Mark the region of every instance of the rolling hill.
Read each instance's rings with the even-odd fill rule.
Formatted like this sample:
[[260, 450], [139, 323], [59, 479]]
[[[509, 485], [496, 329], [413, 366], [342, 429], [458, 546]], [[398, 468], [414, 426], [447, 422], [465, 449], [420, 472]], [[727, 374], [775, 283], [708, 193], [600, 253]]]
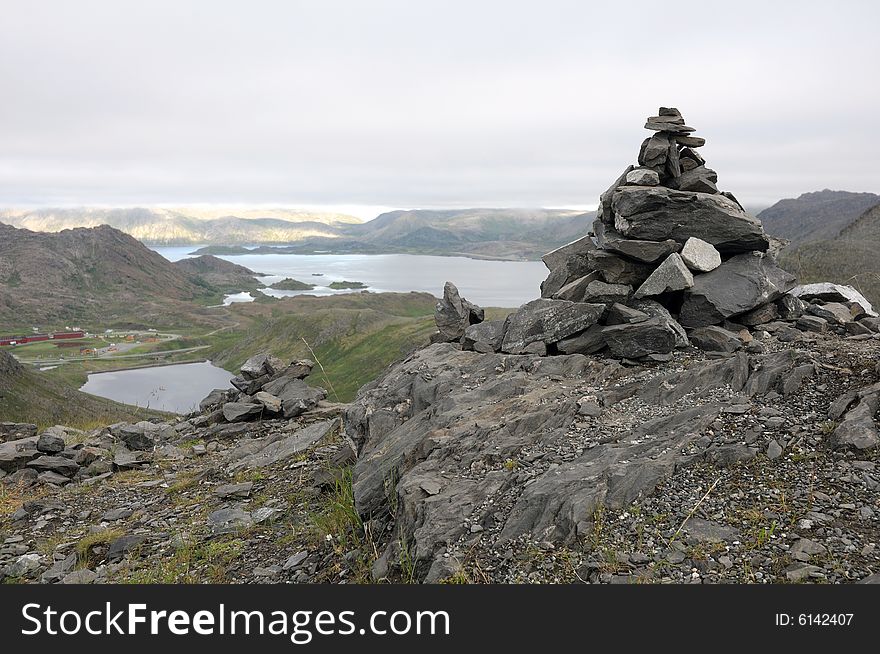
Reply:
[[108, 326], [128, 321], [136, 325], [214, 324], [218, 320], [197, 304], [207, 304], [216, 299], [221, 291], [198, 274], [174, 265], [135, 239], [111, 227], [79, 228], [53, 233], [35, 232], [0, 224], [0, 332], [32, 325], [47, 329], [54, 326], [96, 324]]
[[841, 231], [870, 208], [880, 203], [880, 196], [872, 193], [858, 193], [825, 189], [817, 192], [804, 193], [797, 198], [782, 200], [762, 211], [757, 215], [764, 225], [765, 230], [770, 234], [790, 241], [790, 248], [806, 243], [836, 238]]
[[126, 233], [149, 245], [231, 244], [288, 243], [314, 237], [334, 238], [340, 236], [340, 226], [361, 222], [356, 218], [345, 214], [310, 212], [287, 209], [253, 209], [147, 208], [83, 208], [48, 208], [28, 210], [0, 209], [0, 222], [36, 231], [57, 232], [67, 229], [108, 225]]
[[153, 411], [141, 410], [80, 392], [60, 381], [19, 364], [8, 352], [0, 350], [0, 421], [29, 422], [44, 427], [60, 424], [81, 428], [86, 428], [121, 421], [143, 420], [159, 414]]
[[798, 275], [802, 283], [829, 281], [851, 285], [860, 290], [875, 307], [880, 306], [880, 214], [880, 204], [876, 204], [847, 225], [833, 238], [803, 244], [784, 251], [780, 261], [783, 267]]

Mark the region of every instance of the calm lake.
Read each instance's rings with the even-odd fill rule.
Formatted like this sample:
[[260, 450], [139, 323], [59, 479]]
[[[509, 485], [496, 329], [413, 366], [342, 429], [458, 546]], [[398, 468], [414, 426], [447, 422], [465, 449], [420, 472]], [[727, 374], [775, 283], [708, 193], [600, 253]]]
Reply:
[[[515, 307], [540, 296], [540, 284], [549, 273], [542, 262], [517, 262], [480, 260], [460, 257], [397, 254], [375, 255], [299, 255], [281, 254], [221, 256], [219, 257], [266, 275], [263, 279], [267, 286], [287, 277], [317, 285], [313, 291], [280, 291], [267, 288], [264, 293], [278, 297], [301, 294], [326, 295], [349, 292], [330, 289], [328, 285], [335, 281], [352, 281], [366, 283], [370, 292], [403, 292], [416, 291], [427, 292], [440, 297], [446, 280], [454, 282], [464, 297], [482, 306]], [[186, 257], [201, 246], [158, 247], [152, 248], [172, 262]], [[225, 303], [249, 300], [239, 293], [237, 297], [227, 296]]]
[[213, 389], [230, 387], [229, 381], [233, 375], [209, 362], [203, 362], [89, 374], [87, 383], [80, 390], [94, 395], [137, 406], [176, 413], [186, 413], [195, 409], [200, 401]]

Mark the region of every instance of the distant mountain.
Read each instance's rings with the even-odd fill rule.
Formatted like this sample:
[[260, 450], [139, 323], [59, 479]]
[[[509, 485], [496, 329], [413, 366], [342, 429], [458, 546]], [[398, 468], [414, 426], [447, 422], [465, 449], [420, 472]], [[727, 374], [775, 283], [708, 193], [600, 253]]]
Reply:
[[827, 190], [805, 193], [795, 199], [785, 199], [760, 212], [758, 216], [769, 234], [789, 240], [792, 247], [805, 243], [835, 238], [846, 227], [870, 208], [880, 203], [880, 195], [869, 193], [857, 193]]
[[36, 231], [53, 232], [80, 227], [111, 226], [151, 245], [229, 244], [288, 243], [314, 237], [334, 238], [341, 235], [340, 227], [360, 222], [357, 218], [345, 214], [312, 212], [284, 209], [225, 209], [172, 208], [47, 208], [30, 210], [0, 210], [0, 222]]
[[880, 202], [847, 224], [835, 237], [788, 248], [781, 257], [782, 266], [799, 276], [801, 282], [830, 281], [851, 285], [857, 288], [871, 301], [875, 308], [880, 307], [880, 235]]
[[337, 253], [401, 253], [469, 256], [479, 258], [517, 260], [537, 260], [546, 252], [585, 235], [590, 231], [595, 212], [547, 209], [502, 209], [472, 208], [456, 210], [402, 210], [385, 213], [366, 223], [339, 226], [340, 235], [332, 239], [316, 237], [283, 247], [265, 245], [255, 249], [246, 250], [238, 246], [211, 245], [197, 250], [198, 254], [243, 254], [312, 253], [317, 251]]
[[192, 323], [201, 309], [192, 302], [206, 303], [220, 291], [198, 273], [173, 264], [132, 237], [108, 226], [67, 230], [56, 233], [36, 232], [0, 224], [0, 331], [7, 331], [13, 326], [74, 325], [99, 321], [104, 325], [124, 320], [133, 320], [140, 324], [159, 325]]

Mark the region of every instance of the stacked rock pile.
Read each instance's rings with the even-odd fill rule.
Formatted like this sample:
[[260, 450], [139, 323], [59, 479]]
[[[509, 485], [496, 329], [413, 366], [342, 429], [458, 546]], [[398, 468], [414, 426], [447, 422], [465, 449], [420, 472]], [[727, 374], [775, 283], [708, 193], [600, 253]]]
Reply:
[[[666, 361], [675, 348], [688, 346], [690, 342], [705, 349], [730, 351], [752, 340], [749, 329], [786, 320], [801, 330], [818, 330], [830, 320], [818, 295], [812, 309], [794, 293], [796, 278], [778, 266], [773, 252], [777, 249], [758, 219], [746, 213], [733, 194], [717, 190], [717, 176], [697, 151], [706, 141], [694, 135], [677, 109], [662, 107], [644, 126], [655, 133], [643, 141], [636, 166], [629, 166], [601, 196], [592, 232], [542, 257], [550, 273], [541, 286], [541, 298], [525, 304], [503, 321], [483, 321], [482, 310], [461, 299], [455, 287], [448, 283], [436, 313], [439, 331], [434, 340], [460, 342], [468, 350], [517, 354], [591, 354], [607, 349], [616, 358]], [[848, 298], [834, 324], [842, 328], [844, 310], [850, 322], [874, 315], [869, 303], [857, 293]], [[851, 326], [848, 333], [861, 333], [859, 327]]]
[[310, 375], [315, 363], [310, 360], [297, 360], [287, 365], [280, 359], [270, 354], [262, 353], [247, 360], [240, 368], [240, 375], [233, 378], [231, 382], [235, 389], [216, 389], [201, 401], [199, 408], [202, 413], [207, 413], [206, 423], [231, 422], [240, 422], [262, 418], [293, 418], [312, 410], [328, 396], [323, 388], [309, 386], [303, 380]]

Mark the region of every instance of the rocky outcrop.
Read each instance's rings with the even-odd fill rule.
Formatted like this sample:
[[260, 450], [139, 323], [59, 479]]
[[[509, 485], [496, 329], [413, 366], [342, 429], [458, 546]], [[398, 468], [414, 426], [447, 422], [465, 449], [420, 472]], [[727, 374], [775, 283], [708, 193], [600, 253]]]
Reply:
[[[345, 414], [346, 435], [359, 454], [352, 480], [357, 509], [376, 533], [384, 533], [374, 577], [394, 576], [405, 551], [416, 579], [434, 582], [459, 573], [471, 557], [501, 561], [505, 550], [566, 548], [594, 537], [602, 511], [624, 511], [634, 502], [640, 502], [681, 470], [730, 470], [763, 456], [777, 460], [796, 443], [845, 448], [871, 447], [871, 420], [877, 409], [875, 386], [853, 395], [841, 411], [847, 417], [831, 436], [815, 419], [816, 407], [831, 399], [817, 390], [816, 376], [822, 374], [825, 388], [838, 371], [823, 367], [820, 352], [786, 348], [765, 354], [745, 352], [729, 343], [738, 339], [729, 331], [701, 327], [700, 337], [719, 344], [717, 358], [693, 358], [684, 365], [664, 364], [655, 372], [624, 367], [615, 361], [580, 355], [555, 356], [488, 354], [463, 351], [451, 345], [434, 345], [418, 352], [364, 389]], [[705, 473], [710, 480], [722, 473]], [[777, 410], [792, 397], [787, 409]]]
[[465, 333], [467, 327], [484, 321], [484, 313], [483, 309], [461, 297], [457, 288], [453, 283], [447, 281], [444, 286], [444, 296], [437, 304], [435, 310], [435, 321], [439, 330], [434, 339], [437, 342], [460, 342]]

